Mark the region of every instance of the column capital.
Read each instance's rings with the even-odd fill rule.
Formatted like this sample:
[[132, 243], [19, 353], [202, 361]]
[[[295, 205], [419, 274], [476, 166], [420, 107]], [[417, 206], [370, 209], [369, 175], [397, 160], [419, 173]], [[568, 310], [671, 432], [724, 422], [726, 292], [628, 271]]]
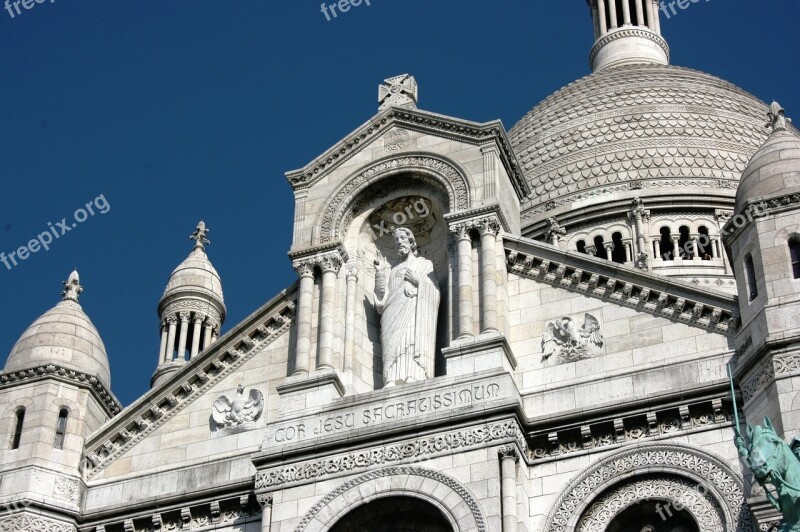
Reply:
[[313, 277], [313, 272], [315, 264], [314, 260], [309, 258], [310, 259], [299, 260], [293, 261], [292, 267], [295, 270], [299, 277]]
[[603, 245], [606, 251], [614, 251], [615, 249], [615, 245], [613, 241], [609, 242], [604, 242]]
[[179, 318], [182, 324], [183, 323], [188, 323], [191, 316], [191, 312], [183, 312], [183, 311], [178, 313]]
[[206, 316], [204, 314], [200, 313], [195, 313], [194, 322], [199, 324], [203, 324], [201, 323], [206, 320]]
[[316, 257], [316, 261], [323, 273], [328, 272], [333, 272], [338, 273], [346, 259], [347, 258], [342, 256], [338, 250], [322, 254]]
[[450, 232], [455, 236], [457, 240], [471, 240], [470, 231], [473, 227], [469, 222], [465, 221], [460, 221], [462, 222], [450, 223], [448, 226]]
[[272, 506], [273, 502], [273, 493], [261, 493], [256, 495], [256, 499], [258, 503], [262, 508], [262, 509], [268, 506]]
[[177, 324], [178, 320], [177, 316], [173, 315], [166, 317], [164, 321], [165, 321], [167, 325]]
[[346, 272], [345, 272], [347, 280], [358, 280], [358, 264], [356, 260], [352, 259], [345, 264]]
[[499, 219], [496, 215], [489, 215], [474, 220], [474, 224], [482, 236], [489, 234], [498, 235], [502, 229], [502, 225]]
[[515, 445], [506, 445], [498, 448], [498, 455], [500, 460], [509, 459], [513, 459], [516, 464], [519, 460], [520, 456]]

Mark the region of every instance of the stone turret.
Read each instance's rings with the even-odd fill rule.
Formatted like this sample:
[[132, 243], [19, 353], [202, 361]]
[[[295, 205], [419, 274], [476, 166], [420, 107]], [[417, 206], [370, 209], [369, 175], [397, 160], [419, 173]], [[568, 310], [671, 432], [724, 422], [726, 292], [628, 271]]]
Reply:
[[208, 258], [204, 248], [211, 243], [206, 237], [209, 230], [201, 220], [190, 238], [196, 242], [190, 255], [172, 272], [158, 307], [161, 338], [157, 369], [150, 383], [154, 386], [166, 376], [176, 371], [189, 360], [216, 341], [225, 318], [226, 312], [220, 277]]

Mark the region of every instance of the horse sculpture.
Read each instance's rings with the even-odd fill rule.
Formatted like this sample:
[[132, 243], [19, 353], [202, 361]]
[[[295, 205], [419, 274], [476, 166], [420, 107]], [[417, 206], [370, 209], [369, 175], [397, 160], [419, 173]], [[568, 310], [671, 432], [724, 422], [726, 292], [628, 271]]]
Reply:
[[766, 497], [773, 506], [782, 513], [783, 518], [778, 532], [800, 532], [800, 438], [795, 438], [790, 446], [778, 435], [769, 418], [765, 418], [764, 426], [747, 427], [749, 446], [745, 445], [737, 426], [735, 442], [740, 455], [748, 464], [756, 479], [766, 492]]

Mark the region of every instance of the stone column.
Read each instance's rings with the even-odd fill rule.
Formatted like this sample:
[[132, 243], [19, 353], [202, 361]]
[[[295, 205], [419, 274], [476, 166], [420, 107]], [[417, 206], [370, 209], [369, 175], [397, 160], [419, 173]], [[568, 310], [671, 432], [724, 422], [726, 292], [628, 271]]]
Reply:
[[262, 513], [261, 532], [271, 532], [271, 523], [273, 496], [270, 492], [270, 494], [257, 494], [256, 497], [258, 503], [261, 507]]
[[206, 317], [204, 328], [203, 349], [207, 349], [211, 345], [212, 341], [212, 337], [213, 325], [210, 319]]
[[682, 251], [679, 245], [680, 236], [671, 236], [671, 240], [673, 245], [673, 260], [675, 260], [681, 258], [681, 251]]
[[450, 230], [455, 235], [457, 242], [457, 278], [456, 282], [457, 288], [458, 314], [458, 338], [473, 336], [473, 298], [472, 275], [472, 247], [469, 224], [464, 223], [451, 226]]
[[501, 483], [502, 509], [502, 532], [517, 532], [518, 517], [517, 516], [517, 464], [519, 460], [519, 455], [514, 445], [508, 445], [500, 448], [498, 451], [500, 461]]
[[616, 29], [618, 26], [617, 13], [616, 8], [616, 4], [615, 0], [610, 0], [608, 5], [610, 17], [610, 25], [609, 29]]
[[494, 217], [487, 217], [478, 221], [481, 238], [481, 281], [482, 291], [481, 295], [482, 321], [481, 332], [498, 331], [497, 294], [497, 283], [495, 278], [496, 268], [496, 241], [500, 228], [499, 221]]
[[191, 353], [191, 358], [196, 357], [199, 352], [200, 347], [201, 327], [202, 329], [203, 316], [196, 314], [194, 321], [192, 342]]
[[627, 240], [623, 242], [623, 243], [625, 247], [626, 257], [626, 262], [632, 262], [632, 242], [631, 240]]
[[615, 248], [613, 241], [611, 242], [604, 242], [603, 245], [605, 249], [607, 257], [607, 260], [612, 260], [612, 254]]
[[659, 6], [659, 0], [652, 0], [651, 8], [653, 13], [653, 18], [652, 18], [654, 26], [654, 30], [657, 34], [661, 35], [660, 29]]
[[355, 319], [355, 302], [358, 276], [357, 260], [351, 260], [346, 265], [346, 298], [345, 321], [344, 356], [344, 371], [351, 371], [353, 367], [354, 345]]
[[645, 9], [647, 16], [647, 25], [652, 31], [656, 31], [656, 28], [653, 11], [654, 10], [654, 6], [651, 0], [643, 0], [645, 4]]
[[[638, 253], [643, 253], [647, 254], [647, 250], [644, 226], [644, 221], [649, 219], [649, 212], [643, 206], [641, 199], [637, 197], [633, 201], [633, 207], [629, 216], [633, 218], [636, 234], [637, 244], [636, 248]], [[658, 257], [658, 253], [654, 256]]]
[[648, 0], [637, 0], [635, 5], [636, 9], [637, 23], [638, 26], [646, 26], [646, 22], [644, 18], [644, 13], [643, 9], [642, 2]]
[[212, 330], [211, 344], [215, 343], [218, 340], [220, 331], [219, 332], [219, 327], [221, 327], [217, 324], [215, 324]]
[[185, 355], [188, 333], [188, 326], [189, 322], [190, 314], [189, 312], [180, 312], [179, 316], [181, 324], [179, 336], [178, 352], [177, 357], [185, 360], [187, 355]]
[[622, 0], [623, 12], [624, 25], [631, 25], [631, 18], [630, 5], [629, 0]]
[[168, 330], [167, 321], [163, 320], [161, 324], [160, 348], [159, 353], [159, 358], [158, 365], [166, 363], [167, 344], [168, 334]]
[[599, 19], [598, 6], [594, 5], [592, 8], [592, 16], [594, 24], [594, 37], [596, 41], [601, 35], [600, 30], [600, 23]]
[[329, 368], [333, 369], [333, 354], [336, 286], [337, 275], [341, 265], [341, 259], [337, 252], [322, 256], [319, 263], [322, 271], [322, 283], [320, 296], [319, 331], [319, 345], [317, 363], [317, 369]]
[[296, 262], [293, 266], [300, 277], [299, 287], [297, 319], [297, 326], [295, 375], [308, 373], [310, 365], [313, 290], [314, 284], [314, 264], [312, 260]]
[[714, 239], [710, 239], [711, 255], [713, 260], [714, 259], [718, 258], [718, 250], [719, 240], [716, 238], [712, 238]]
[[655, 239], [657, 240], [653, 240], [654, 248], [654, 258], [657, 259], [663, 258], [661, 256], [660, 243], [660, 239]]
[[599, 17], [600, 37], [606, 34], [608, 30], [607, 21], [606, 9], [606, 5], [605, 0], [598, 0], [598, 13]]
[[701, 260], [700, 253], [700, 249], [698, 245], [699, 234], [691, 234], [690, 237], [692, 244], [692, 248], [693, 260]]
[[165, 352], [165, 357], [164, 359], [165, 363], [172, 361], [174, 357], [175, 341], [176, 337], [177, 317], [175, 316], [171, 316], [166, 319], [168, 326], [168, 335], [167, 346]]
[[592, 245], [588, 246], [585, 246], [584, 250], [588, 255], [592, 256], [596, 256], [597, 252], [597, 250], [596, 246]]

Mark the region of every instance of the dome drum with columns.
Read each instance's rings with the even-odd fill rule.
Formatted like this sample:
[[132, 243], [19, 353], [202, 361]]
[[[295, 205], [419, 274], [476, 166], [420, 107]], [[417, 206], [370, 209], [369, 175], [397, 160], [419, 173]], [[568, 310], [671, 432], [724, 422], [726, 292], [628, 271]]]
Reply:
[[[544, 99], [507, 134], [501, 122], [476, 123], [419, 109], [419, 84], [408, 74], [390, 77], [379, 88], [378, 113], [304, 167], [286, 174], [295, 199], [294, 229], [289, 258], [298, 280], [220, 336], [226, 313], [220, 277], [207, 256], [208, 228], [199, 222], [188, 257], [173, 271], [158, 305], [159, 335], [152, 338], [155, 371], [150, 390], [122, 411], [109, 391], [110, 373], [102, 340], [76, 301], [82, 289], [75, 272], [66, 283], [62, 302], [35, 321], [14, 346], [0, 379], [0, 504], [17, 505], [0, 516], [0, 531], [115, 532], [170, 530], [245, 532], [378, 530], [456, 532], [751, 532], [790, 528], [782, 511], [800, 506], [790, 488], [769, 499], [769, 482], [800, 485], [786, 464], [800, 453], [800, 140], [778, 103], [769, 106], [730, 83], [697, 71], [671, 66], [654, 0], [588, 0], [596, 40], [590, 56], [593, 73]], [[781, 457], [768, 477], [754, 475], [752, 444], [735, 438], [766, 417]]]

